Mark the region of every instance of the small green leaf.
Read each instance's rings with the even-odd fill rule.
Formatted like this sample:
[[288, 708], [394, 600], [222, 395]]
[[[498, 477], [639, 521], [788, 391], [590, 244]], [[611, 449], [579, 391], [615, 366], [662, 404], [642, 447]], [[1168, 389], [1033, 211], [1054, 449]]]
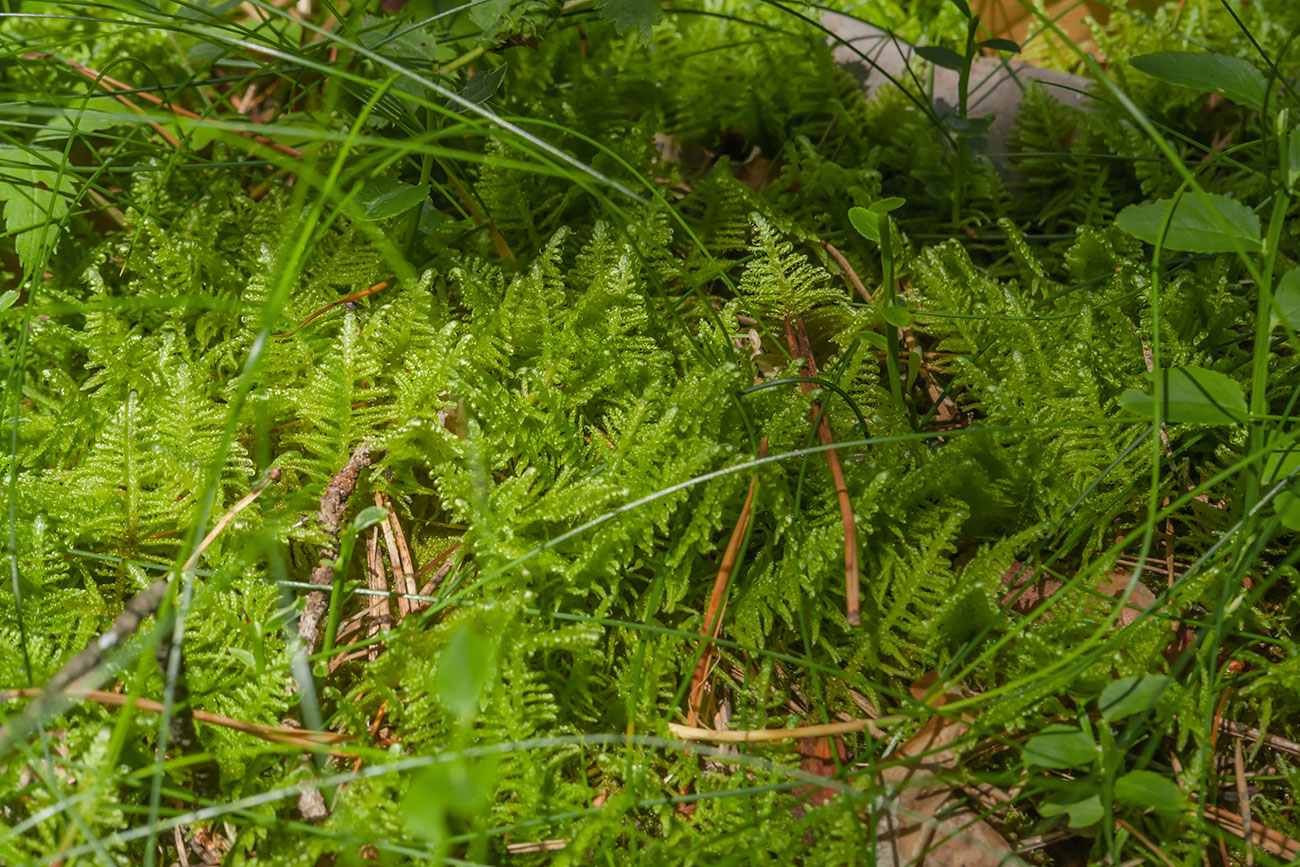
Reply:
[[874, 331], [858, 332], [855, 336], [859, 337], [870, 346], [876, 349], [883, 350], [887, 348], [889, 341], [884, 335]]
[[[1282, 481], [1291, 477], [1300, 467], [1300, 447], [1293, 445], [1288, 448], [1276, 450], [1269, 455], [1262, 473], [1262, 482], [1269, 490]], [[1300, 531], [1300, 495], [1296, 494], [1297, 484], [1293, 481], [1288, 489], [1282, 490], [1275, 495], [1272, 501], [1273, 508], [1280, 516], [1282, 524], [1292, 530]]]
[[[1261, 249], [1259, 217], [1247, 207], [1229, 196], [1214, 194], [1205, 194], [1210, 206], [1223, 218], [1226, 228], [1222, 228], [1196, 194], [1185, 193], [1179, 200], [1164, 238], [1164, 249], [1200, 253], [1232, 252], [1237, 249], [1255, 253]], [[1116, 217], [1116, 224], [1121, 230], [1147, 243], [1156, 244], [1174, 200], [1163, 199], [1149, 204], [1128, 206]]]
[[949, 48], [942, 46], [922, 46], [915, 49], [917, 54], [934, 65], [958, 71], [964, 68], [965, 60], [961, 55]]
[[966, 18], [971, 18], [972, 13], [966, 0], [952, 0], [953, 4], [957, 6], [959, 10], [963, 13]]
[[848, 213], [849, 219], [854, 228], [862, 235], [868, 239], [878, 243], [881, 238], [879, 225], [880, 221], [880, 214], [875, 211], [860, 207], [852, 207]]
[[1126, 677], [1113, 682], [1106, 687], [1099, 698], [1098, 703], [1103, 720], [1114, 721], [1147, 710], [1155, 706], [1171, 683], [1171, 679], [1166, 676], [1147, 675], [1139, 677]]
[[439, 655], [434, 681], [435, 690], [442, 704], [463, 722], [472, 718], [478, 709], [478, 701], [488, 674], [490, 648], [488, 639], [472, 626], [462, 626], [452, 636]]
[[2, 147], [0, 151], [0, 199], [8, 232], [15, 235], [15, 250], [24, 269], [29, 273], [41, 265], [47, 255], [53, 252], [60, 236], [60, 225], [68, 211], [68, 203], [74, 193], [73, 174], [70, 168], [60, 169], [63, 159], [62, 151], [45, 148]]
[[358, 32], [358, 40], [361, 45], [374, 52], [409, 63], [413, 61], [428, 64], [442, 63], [454, 58], [455, 54], [451, 47], [438, 42], [431, 28], [424, 26], [414, 26], [388, 18], [367, 17], [362, 19]]
[[[502, 64], [491, 69], [472, 76], [458, 95], [463, 100], [475, 105], [479, 105], [485, 102], [495, 94], [504, 78], [507, 68], [506, 64]], [[449, 100], [446, 107], [455, 110], [463, 107], [462, 103]]]
[[400, 810], [408, 832], [437, 846], [445, 838], [447, 818], [475, 819], [488, 809], [491, 795], [494, 790], [500, 765], [494, 756], [480, 759], [442, 762], [426, 767], [415, 774], [407, 791], [401, 802]]
[[1074, 828], [1083, 828], [1094, 824], [1100, 820], [1104, 814], [1099, 791], [1095, 778], [1090, 776], [1070, 781], [1049, 795], [1040, 803], [1039, 813], [1046, 818], [1064, 814], [1069, 816], [1069, 827]]
[[1133, 57], [1130, 62], [1135, 68], [1162, 81], [1206, 93], [1218, 93], [1242, 105], [1257, 111], [1263, 111], [1268, 89], [1267, 80], [1257, 67], [1239, 58], [1222, 54], [1199, 52], [1160, 52]]
[[[1163, 416], [1166, 421], [1211, 424], [1243, 423], [1247, 414], [1246, 400], [1241, 385], [1224, 374], [1195, 366], [1189, 366], [1164, 370]], [[1119, 403], [1127, 411], [1154, 419], [1154, 400], [1152, 396], [1136, 389], [1126, 389], [1120, 397]]]
[[1061, 725], [1047, 727], [1028, 741], [1023, 748], [1023, 759], [1026, 766], [1048, 768], [1081, 768], [1090, 766], [1098, 759], [1098, 749], [1092, 738], [1079, 728]]
[[978, 44], [982, 47], [986, 47], [994, 50], [1015, 53], [1019, 53], [1021, 49], [1020, 45], [1011, 40], [999, 38], [991, 38]]
[[419, 204], [427, 198], [427, 191], [423, 188], [408, 184], [386, 176], [371, 177], [364, 181], [356, 197], [365, 219], [375, 221], [386, 219], [402, 214]]
[[1181, 791], [1175, 782], [1167, 777], [1151, 771], [1139, 770], [1127, 773], [1115, 782], [1115, 796], [1117, 800], [1127, 805], [1144, 809], [1153, 809], [1158, 812], [1177, 813], [1183, 808], [1185, 802]]
[[1273, 316], [1274, 325], [1280, 323], [1285, 325], [1293, 331], [1300, 331], [1300, 268], [1291, 268], [1283, 274], [1279, 280], [1273, 296], [1274, 307]]
[[906, 203], [906, 199], [899, 197], [886, 197], [871, 204], [868, 209], [872, 212], [881, 215], [883, 215], [897, 209]]
[[896, 327], [901, 328], [907, 327], [910, 320], [909, 310], [906, 306], [899, 304], [885, 304], [880, 306], [880, 312], [887, 323]]
[[360, 512], [355, 518], [352, 525], [353, 532], [359, 533], [384, 520], [387, 516], [387, 510], [380, 506], [370, 506]]
[[4, 311], [15, 304], [19, 297], [19, 291], [10, 289], [0, 294], [0, 311]]

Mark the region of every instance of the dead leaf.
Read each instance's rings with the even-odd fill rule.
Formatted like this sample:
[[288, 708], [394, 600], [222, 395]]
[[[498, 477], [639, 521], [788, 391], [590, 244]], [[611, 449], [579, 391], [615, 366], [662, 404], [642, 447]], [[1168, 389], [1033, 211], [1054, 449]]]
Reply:
[[[1011, 602], [1012, 610], [1023, 615], [1032, 614], [1037, 608], [1062, 589], [1064, 583], [1057, 579], [1037, 574], [1034, 569], [1014, 561], [1013, 566], [1002, 577], [1002, 583], [1010, 588], [1001, 601], [1004, 606]], [[1122, 628], [1129, 625], [1156, 602], [1156, 595], [1139, 581], [1135, 586], [1119, 616], [1118, 626]], [[1119, 569], [1111, 572], [1096, 588], [1097, 592], [1116, 599], [1121, 597], [1128, 584], [1131, 574], [1127, 569]], [[1051, 619], [1053, 615], [1049, 612], [1044, 615], [1044, 619]]]
[[[925, 723], [920, 732], [900, 748], [896, 755], [913, 759], [907, 763], [883, 769], [879, 780], [896, 794], [877, 818], [878, 849], [876, 863], [882, 867], [902, 867], [906, 865], [960, 865], [964, 867], [992, 867], [996, 865], [1027, 864], [1017, 857], [1001, 834], [969, 805], [962, 793], [937, 773], [957, 767], [958, 758], [952, 746], [967, 730], [965, 721], [936, 713]], [[963, 695], [952, 686], [933, 694], [938, 674], [932, 673], [913, 683], [912, 694], [937, 709]]]
[[[796, 742], [796, 751], [801, 757], [800, 768], [807, 773], [818, 776], [830, 778], [834, 778], [840, 767], [847, 762], [848, 756], [842, 737], [836, 736], [832, 738], [822, 737], [799, 738]], [[804, 802], [811, 806], [818, 806], [834, 798], [837, 792], [831, 788], [810, 786], [797, 791], [802, 792], [810, 792]], [[836, 751], [832, 754], [832, 742]]]

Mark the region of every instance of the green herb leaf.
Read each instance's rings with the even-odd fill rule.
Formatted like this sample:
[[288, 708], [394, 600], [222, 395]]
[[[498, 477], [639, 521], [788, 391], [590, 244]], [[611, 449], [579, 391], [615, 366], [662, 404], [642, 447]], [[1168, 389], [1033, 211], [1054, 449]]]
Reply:
[[404, 213], [419, 204], [427, 198], [427, 193], [423, 188], [408, 184], [389, 177], [380, 176], [369, 178], [364, 181], [356, 197], [356, 201], [362, 210], [365, 219], [375, 221], [390, 218]]
[[994, 50], [1014, 53], [1018, 53], [1022, 50], [1019, 44], [1011, 40], [999, 38], [993, 38], [982, 41], [978, 44], [982, 47], [986, 47]]
[[1127, 773], [1115, 782], [1115, 796], [1117, 800], [1131, 806], [1146, 809], [1153, 809], [1159, 812], [1177, 813], [1184, 807], [1183, 794], [1174, 781], [1160, 774], [1145, 770], [1138, 770]]
[[477, 711], [478, 703], [489, 669], [489, 655], [490, 647], [488, 639], [471, 626], [463, 626], [455, 632], [439, 656], [434, 681], [435, 690], [440, 700], [452, 713], [463, 721], [468, 721]]
[[[1163, 416], [1166, 421], [1211, 424], [1244, 423], [1247, 413], [1246, 399], [1240, 384], [1224, 374], [1195, 366], [1187, 366], [1164, 370]], [[1127, 411], [1154, 419], [1154, 397], [1136, 389], [1126, 389], [1119, 399], [1120, 405]]]
[[[1169, 250], [1202, 253], [1232, 252], [1238, 249], [1253, 253], [1261, 249], [1259, 217], [1243, 204], [1225, 195], [1205, 194], [1210, 206], [1222, 217], [1226, 227], [1222, 228], [1198, 196], [1186, 192], [1179, 200], [1165, 236], [1163, 247]], [[1158, 241], [1173, 200], [1163, 199], [1149, 204], [1128, 206], [1116, 217], [1116, 225], [1125, 232], [1152, 245]]]
[[1242, 105], [1257, 111], [1263, 111], [1268, 90], [1267, 81], [1259, 69], [1243, 59], [1222, 54], [1201, 52], [1160, 52], [1133, 57], [1130, 61], [1131, 65], [1143, 72], [1162, 81], [1206, 93], [1218, 93]]
[[880, 312], [887, 323], [896, 327], [901, 328], [906, 327], [910, 321], [910, 315], [907, 307], [900, 304], [885, 304], [880, 306]]
[[3, 210], [6, 227], [15, 237], [15, 248], [23, 269], [29, 273], [40, 266], [48, 253], [52, 253], [59, 240], [61, 223], [68, 211], [68, 202], [74, 191], [73, 176], [70, 170], [59, 171], [63, 158], [63, 152], [45, 148], [2, 147], [0, 154], [0, 201], [4, 202]]
[[459, 760], [431, 765], [415, 774], [400, 807], [407, 829], [411, 834], [436, 845], [442, 842], [446, 834], [446, 821], [448, 817], [473, 817], [486, 807], [494, 790], [500, 762], [494, 756], [473, 760]]
[[850, 222], [859, 233], [868, 239], [878, 243], [881, 237], [879, 225], [880, 219], [880, 214], [874, 210], [861, 207], [852, 207], [848, 213]]
[[965, 64], [965, 59], [952, 49], [942, 46], [922, 46], [915, 49], [917, 54], [934, 65], [958, 71], [962, 70]]
[[1022, 752], [1024, 762], [1027, 766], [1047, 768], [1080, 768], [1089, 766], [1096, 762], [1099, 754], [1098, 749], [1090, 735], [1076, 727], [1055, 725], [1046, 727], [1041, 733], [1031, 738], [1024, 746]]
[[195, 21], [205, 21], [212, 18], [223, 16], [240, 5], [241, 0], [189, 0], [189, 2], [180, 4], [176, 7], [175, 13], [178, 17]]
[[[495, 94], [504, 79], [507, 68], [505, 63], [472, 76], [458, 95], [463, 100], [475, 105], [479, 105], [485, 102]], [[446, 107], [455, 110], [463, 107], [460, 103], [449, 100]]]
[[1293, 331], [1300, 331], [1300, 268], [1291, 268], [1283, 274], [1279, 280], [1273, 296], [1274, 309], [1273, 314], [1273, 324], [1284, 324]]
[[[1293, 445], [1286, 449], [1280, 449], [1271, 453], [1266, 461], [1262, 476], [1263, 483], [1268, 489], [1290, 477], [1300, 468], [1300, 446]], [[1279, 492], [1272, 500], [1274, 511], [1278, 513], [1284, 526], [1292, 530], [1300, 530], [1300, 496], [1296, 492], [1297, 484], [1293, 481], [1290, 487]]]
[[4, 311], [15, 304], [19, 297], [18, 291], [10, 289], [0, 294], [0, 311]]
[[887, 197], [874, 202], [869, 206], [868, 210], [879, 215], [883, 215], [897, 209], [906, 203], [905, 199], [901, 197]]
[[1140, 677], [1126, 677], [1109, 684], [1102, 693], [1098, 700], [1102, 718], [1109, 721], [1119, 720], [1136, 713], [1147, 710], [1155, 706], [1171, 683], [1171, 678], [1164, 676], [1144, 676]]
[[636, 29], [642, 43], [650, 41], [653, 26], [660, 21], [662, 15], [659, 0], [597, 0], [597, 8], [603, 17], [614, 25], [615, 31], [620, 34], [630, 29]]
[[1099, 791], [1095, 778], [1087, 777], [1072, 781], [1046, 797], [1039, 806], [1040, 815], [1048, 818], [1067, 813], [1069, 817], [1068, 825], [1072, 828], [1083, 828], [1094, 824], [1100, 820], [1104, 814]]
[[352, 525], [353, 532], [361, 532], [382, 521], [387, 517], [387, 510], [380, 506], [371, 506], [362, 510], [355, 518]]

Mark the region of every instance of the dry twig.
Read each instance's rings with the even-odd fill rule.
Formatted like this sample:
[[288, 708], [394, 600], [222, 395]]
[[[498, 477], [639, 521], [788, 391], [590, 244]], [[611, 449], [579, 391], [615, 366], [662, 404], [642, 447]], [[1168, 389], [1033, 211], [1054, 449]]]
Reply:
[[372, 450], [368, 444], [356, 446], [348, 462], [330, 481], [321, 497], [317, 520], [320, 527], [327, 537], [327, 542], [322, 548], [318, 564], [308, 577], [310, 583], [323, 589], [309, 592], [299, 620], [299, 637], [302, 644], [302, 652], [310, 655], [319, 639], [320, 622], [328, 607], [329, 591], [332, 587], [335, 561], [338, 556], [338, 539], [342, 528], [347, 502], [355, 488], [362, 470], [384, 454], [381, 450]]

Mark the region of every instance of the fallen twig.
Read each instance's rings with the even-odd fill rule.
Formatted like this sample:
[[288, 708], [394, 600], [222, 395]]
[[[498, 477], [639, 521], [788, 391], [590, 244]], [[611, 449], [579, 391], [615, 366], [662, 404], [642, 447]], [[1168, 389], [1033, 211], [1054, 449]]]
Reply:
[[1206, 817], [1224, 830], [1277, 857], [1291, 862], [1300, 857], [1300, 841], [1267, 827], [1256, 824], [1250, 829], [1248, 838], [1246, 829], [1242, 825], [1242, 815], [1227, 809], [1213, 805], [1207, 805], [1203, 807]]
[[311, 655], [319, 638], [320, 624], [329, 604], [329, 591], [332, 587], [335, 561], [338, 556], [338, 539], [341, 531], [348, 499], [354, 491], [362, 469], [369, 466], [384, 453], [363, 443], [355, 448], [349, 460], [330, 481], [320, 499], [320, 507], [317, 518], [318, 524], [327, 537], [327, 542], [322, 548], [318, 564], [307, 579], [322, 590], [309, 591], [298, 625], [302, 653]]
[[418, 609], [417, 603], [408, 597], [418, 592], [410, 551], [400, 523], [392, 507], [391, 500], [383, 492], [376, 492], [374, 496], [375, 504], [385, 509], [388, 517], [380, 524], [385, 540], [396, 588], [399, 594], [397, 598], [399, 620]]
[[1247, 740], [1256, 741], [1274, 749], [1300, 757], [1300, 743], [1277, 736], [1261, 732], [1257, 729], [1220, 717], [1218, 723], [1220, 730], [1233, 737]]

